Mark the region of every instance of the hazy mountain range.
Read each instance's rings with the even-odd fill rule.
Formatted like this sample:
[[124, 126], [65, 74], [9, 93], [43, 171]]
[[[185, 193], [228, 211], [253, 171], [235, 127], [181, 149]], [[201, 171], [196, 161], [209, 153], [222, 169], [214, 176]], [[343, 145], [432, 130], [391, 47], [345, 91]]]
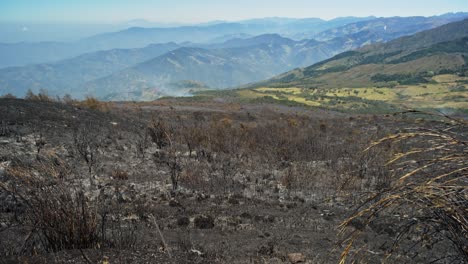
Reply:
[[233, 47], [232, 42], [226, 42], [227, 48], [219, 48], [211, 49], [191, 47], [184, 47], [100, 79], [87, 83], [86, 88], [88, 93], [103, 96], [110, 94], [117, 94], [111, 99], [138, 98], [141, 91], [148, 89], [154, 89], [159, 92], [164, 91], [170, 96], [171, 91], [167, 89], [166, 84], [188, 80], [195, 80], [215, 89], [222, 89], [264, 79], [300, 65], [305, 66], [332, 56], [336, 51], [324, 43], [313, 41], [296, 41], [276, 35], [264, 35], [254, 38], [236, 42], [239, 46]]
[[[322, 32], [351, 24], [353, 29], [348, 33], [367, 32], [370, 28], [377, 27], [382, 29], [380, 38], [387, 35], [391, 38], [412, 34], [426, 29], [462, 19], [467, 16], [466, 12], [432, 17], [382, 18], [367, 17], [363, 18], [350, 17], [344, 18], [339, 18], [327, 21], [315, 18], [302, 19], [271, 18], [250, 20], [237, 22], [228, 22], [167, 28], [163, 27], [154, 28], [134, 27], [119, 31], [100, 34], [73, 42], [46, 42], [0, 43], [0, 68], [11, 66], [19, 66], [36, 63], [51, 62], [80, 55], [89, 52], [119, 48], [141, 48], [154, 43], [176, 42], [180, 43], [187, 42], [193, 42], [197, 43], [208, 42], [226, 35], [242, 34], [257, 35], [274, 33], [297, 40], [314, 38], [319, 32], [322, 39], [331, 39], [336, 36], [344, 36], [349, 34], [338, 34], [329, 31], [331, 37], [326, 37], [327, 33]], [[388, 21], [394, 22], [384, 31], [384, 25]]]
[[18, 95], [24, 94], [29, 89], [36, 91], [40, 89], [45, 89], [56, 94], [61, 94], [68, 93], [77, 96], [83, 96], [84, 92], [80, 89], [84, 86], [86, 82], [101, 78], [113, 73], [142, 62], [150, 58], [156, 57], [179, 47], [176, 43], [168, 43], [166, 44], [153, 44], [141, 49], [117, 49], [106, 51], [100, 51], [86, 54], [70, 59], [63, 60], [56, 63], [42, 64], [38, 64], [21, 67], [11, 67], [0, 70], [0, 90], [6, 91]]
[[397, 39], [386, 43], [381, 43], [368, 46], [356, 50], [342, 53], [332, 58], [304, 68], [296, 69], [265, 81], [254, 84], [249, 87], [295, 87], [314, 88], [371, 87], [381, 84], [387, 86], [402, 84], [415, 84], [428, 82], [429, 77], [439, 74], [450, 73], [464, 76], [468, 75], [468, 19], [448, 24], [440, 27]]
[[[170, 28], [131, 28], [121, 31], [101, 34], [74, 42], [56, 42], [0, 44], [0, 66], [6, 68], [0, 69], [0, 94], [7, 93], [22, 96], [28, 88], [36, 91], [40, 89], [47, 89], [53, 94], [61, 95], [68, 93], [78, 97], [91, 94], [108, 99], [124, 100], [135, 99], [152, 99], [165, 95], [178, 95], [191, 89], [221, 89], [238, 86], [267, 79], [298, 67], [305, 67], [330, 58], [342, 52], [357, 49], [369, 44], [391, 41], [387, 45], [396, 45], [402, 40], [391, 40], [436, 27], [468, 17], [468, 12], [431, 17], [356, 18], [352, 17], [331, 20], [271, 18], [250, 20], [233, 23], [222, 22], [211, 24]], [[294, 76], [301, 78], [301, 72], [310, 72], [304, 69], [294, 70]], [[415, 50], [411, 47], [400, 47], [400, 50]], [[366, 47], [355, 52], [360, 53], [370, 48]], [[415, 41], [406, 42], [401, 46], [410, 45]], [[11, 65], [25, 65], [20, 67], [5, 67]], [[455, 40], [451, 38], [436, 42]], [[419, 40], [426, 35], [417, 35]], [[370, 47], [381, 47], [382, 43]], [[445, 33], [438, 37], [443, 40]], [[427, 43], [437, 43], [428, 39]], [[421, 45], [415, 44], [418, 50]], [[385, 46], [386, 51], [391, 46]]]
[[[327, 21], [315, 18], [307, 19], [294, 19], [270, 18], [236, 22], [228, 22], [210, 23], [190, 26], [168, 27], [150, 27], [134, 26], [123, 30], [99, 34], [72, 42], [62, 42], [46, 41], [38, 42], [0, 43], [0, 68], [12, 66], [20, 66], [37, 63], [51, 62], [95, 51], [122, 48], [141, 48], [154, 43], [176, 42], [180, 43], [187, 42], [199, 43], [229, 40], [221, 38], [228, 36], [234, 36], [247, 35], [252, 36], [271, 33], [275, 33], [290, 36], [296, 35], [307, 30], [318, 32], [352, 22], [361, 21], [372, 18], [357, 18], [352, 17]], [[139, 22], [132, 24], [148, 26], [152, 24]]]

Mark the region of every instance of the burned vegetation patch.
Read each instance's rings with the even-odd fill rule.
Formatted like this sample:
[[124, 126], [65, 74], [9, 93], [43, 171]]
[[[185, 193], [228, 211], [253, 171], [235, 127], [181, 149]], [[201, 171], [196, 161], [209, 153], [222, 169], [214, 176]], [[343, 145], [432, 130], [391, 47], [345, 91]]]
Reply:
[[[114, 103], [102, 108], [89, 107], [77, 102], [60, 103], [0, 98], [0, 254], [5, 262], [64, 263], [94, 263], [106, 261], [110, 263], [335, 263], [345, 256], [345, 261], [362, 261], [379, 264], [385, 257], [392, 262], [449, 263], [466, 261], [466, 227], [461, 220], [466, 218], [466, 138], [466, 127], [445, 119], [417, 116], [413, 113], [393, 116], [375, 115], [351, 115], [311, 108], [203, 102]], [[442, 185], [443, 181], [457, 184], [457, 189], [451, 185]], [[455, 163], [442, 163], [450, 156]]]

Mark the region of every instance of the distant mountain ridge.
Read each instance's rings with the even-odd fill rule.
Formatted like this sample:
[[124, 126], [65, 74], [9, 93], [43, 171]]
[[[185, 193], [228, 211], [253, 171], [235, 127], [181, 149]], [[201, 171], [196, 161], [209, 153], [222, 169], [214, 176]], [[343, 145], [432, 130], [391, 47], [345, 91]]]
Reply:
[[323, 31], [310, 37], [318, 40], [325, 41], [332, 39], [362, 32], [364, 34], [373, 34], [379, 36], [379, 41], [384, 42], [404, 36], [411, 35], [421, 31], [432, 29], [446, 24], [468, 18], [467, 13], [450, 13], [439, 16], [425, 17], [409, 17], [405, 18], [399, 17], [377, 18], [370, 20], [360, 21], [349, 23], [343, 26]]
[[[194, 47], [183, 47], [114, 74], [88, 83], [86, 87], [88, 93], [103, 97], [111, 93], [116, 94], [117, 98], [121, 100], [132, 94], [137, 94], [143, 90], [156, 88], [160, 91], [165, 90], [169, 96], [172, 92], [166, 88], [166, 84], [186, 80], [192, 80], [203, 83], [208, 86], [215, 89], [222, 89], [246, 83], [263, 79], [299, 65], [306, 65], [330, 57], [333, 51], [314, 41], [295, 41], [276, 35], [267, 35], [246, 40], [237, 47], [214, 49], [209, 49]], [[257, 42], [260, 37], [264, 42]]]
[[[312, 28], [319, 31], [328, 29], [335, 26], [337, 22], [329, 22], [318, 19], [294, 19], [286, 25], [266, 19], [264, 23], [260, 23], [264, 19], [258, 19], [254, 24], [248, 21], [230, 22], [224, 22], [185, 26], [171, 27], [148, 28], [142, 27], [131, 27], [120, 31], [104, 33], [89, 37], [73, 42], [52, 42], [48, 41], [40, 42], [0, 43], [0, 68], [32, 64], [53, 62], [77, 56], [86, 53], [102, 50], [140, 48], [156, 43], [176, 42], [181, 43], [189, 41], [199, 43], [212, 41], [227, 35], [238, 35], [242, 34], [253, 35], [259, 35], [269, 33], [279, 33], [277, 34], [292, 32], [296, 33], [308, 28]], [[360, 21], [368, 18], [352, 18], [337, 25], [345, 25], [344, 22], [356, 21]]]
[[[115, 94], [142, 89], [168, 86], [165, 84], [186, 80], [197, 81], [214, 88], [226, 88], [264, 79], [293, 68], [305, 66], [328, 58], [347, 49], [360, 47], [361, 43], [347, 40], [347, 45], [337, 40], [326, 42], [311, 40], [294, 41], [276, 34], [266, 34], [245, 39], [235, 39], [216, 44], [199, 44], [187, 43], [185, 48], [174, 43], [151, 45], [142, 49], [120, 49], [90, 53], [54, 63], [0, 69], [0, 91], [12, 93], [21, 96], [29, 89], [36, 90], [47, 89], [55, 94], [61, 94], [68, 93], [78, 97], [88, 94], [95, 94], [104, 97], [108, 94]], [[197, 57], [202, 64], [191, 64], [192, 59]], [[228, 66], [210, 59], [214, 58], [226, 62]], [[178, 65], [184, 65], [185, 72], [178, 69]], [[162, 54], [165, 59], [157, 59]], [[159, 74], [166, 77], [154, 77]], [[173, 58], [173, 52], [178, 56]], [[177, 63], [167, 63], [168, 60]]]
[[366, 46], [360, 49], [339, 54], [332, 58], [304, 68], [296, 69], [265, 81], [253, 84], [249, 87], [319, 87], [329, 88], [352, 87], [363, 87], [392, 82], [404, 84], [425, 82], [430, 75], [445, 73], [468, 74], [468, 19], [444, 25], [440, 27], [397, 39], [386, 43], [382, 43]]
[[[425, 71], [441, 71], [433, 67], [439, 59], [445, 70], [453, 71], [463, 66], [464, 50], [463, 38], [468, 27], [465, 20], [387, 42], [368, 45], [380, 40], [382, 35], [367, 30], [355, 32], [324, 41], [318, 41], [313, 39], [295, 40], [276, 34], [265, 34], [248, 38], [244, 35], [219, 43], [209, 43], [205, 44], [189, 43], [177, 44], [173, 42], [162, 44], [153, 44], [144, 48], [132, 49], [117, 49], [88, 53], [73, 58], [50, 63], [0, 69], [0, 94], [9, 93], [22, 97], [28, 88], [36, 91], [40, 89], [47, 89], [53, 94], [63, 95], [67, 92], [78, 98], [90, 94], [108, 99], [126, 100], [154, 99], [159, 96], [170, 95], [180, 95], [182, 91], [190, 91], [192, 84], [197, 83], [197, 89], [224, 89], [259, 82], [255, 85], [299, 85], [309, 87], [344, 85], [371, 85], [375, 83], [377, 71], [392, 76], [400, 68], [415, 74]], [[429, 21], [425, 18], [402, 18], [406, 20]], [[442, 42], [449, 42], [445, 51], [443, 45], [433, 46]], [[286, 73], [267, 81], [261, 81], [282, 73]], [[452, 15], [451, 19], [458, 19], [460, 15]], [[297, 67], [307, 67], [288, 72]], [[427, 56], [432, 52], [438, 53], [433, 56]], [[390, 78], [380, 76], [384, 81]]]
[[21, 67], [15, 67], [0, 69], [0, 92], [7, 93], [6, 92], [22, 96], [29, 89], [36, 91], [40, 89], [46, 89], [57, 94], [63, 94], [68, 93], [73, 95], [82, 97], [84, 95], [82, 91], [78, 92], [85, 83], [92, 80], [103, 77], [146, 60], [149, 58], [153, 58], [180, 47], [180, 46], [174, 43], [167, 43], [165, 44], [153, 44], [141, 49], [117, 49], [106, 51], [100, 51], [86, 54], [54, 63], [40, 64]]
[[[348, 17], [346, 18], [339, 18], [327, 21], [313, 18], [307, 19], [293, 19], [271, 18], [253, 20], [247, 21], [218, 23], [205, 25], [186, 26], [167, 28], [151, 28], [133, 27], [120, 31], [101, 34], [70, 43], [60, 42], [16, 43], [0, 43], [0, 68], [15, 66], [22, 66], [30, 64], [53, 62], [87, 53], [101, 50], [137, 48], [141, 48], [150, 44], [172, 42], [207, 42], [228, 35], [237, 35], [241, 34], [256, 35], [275, 33], [294, 39], [310, 39], [318, 37], [328, 40], [361, 32], [362, 30], [338, 33], [328, 30], [354, 23], [366, 23], [366, 21], [380, 21], [381, 19], [370, 17], [364, 18]], [[467, 12], [459, 15], [449, 14], [436, 17], [426, 18], [427, 21], [436, 21], [431, 25], [436, 26], [443, 22], [447, 23], [459, 20], [468, 16]], [[378, 41], [392, 39], [403, 34], [415, 33], [415, 30], [424, 30], [419, 24], [415, 24], [415, 29], [410, 31], [400, 28], [404, 33], [396, 33], [387, 37], [384, 33], [378, 32], [384, 36], [374, 37]], [[413, 23], [414, 18], [394, 18], [395, 22], [404, 24]], [[325, 31], [330, 33], [318, 34]], [[424, 22], [430, 26], [430, 22]]]

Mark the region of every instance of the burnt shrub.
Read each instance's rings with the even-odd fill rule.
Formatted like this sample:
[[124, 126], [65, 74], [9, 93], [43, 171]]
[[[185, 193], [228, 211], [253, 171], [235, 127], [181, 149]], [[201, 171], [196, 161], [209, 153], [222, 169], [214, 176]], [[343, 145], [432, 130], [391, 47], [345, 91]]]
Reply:
[[210, 216], [200, 215], [201, 216], [197, 216], [194, 220], [194, 224], [196, 228], [201, 229], [210, 229], [214, 228], [214, 218]]
[[42, 248], [47, 251], [56, 251], [65, 249], [94, 248], [99, 242], [98, 215], [96, 211], [96, 204], [86, 197], [84, 188], [79, 186], [72, 188], [71, 184], [61, 175], [68, 175], [70, 171], [62, 161], [56, 157], [48, 157], [32, 164], [16, 163], [7, 169], [6, 182], [0, 184], [1, 188], [10, 194], [26, 208], [19, 213], [17, 218], [18, 224], [28, 230], [30, 235], [25, 238], [34, 247]]

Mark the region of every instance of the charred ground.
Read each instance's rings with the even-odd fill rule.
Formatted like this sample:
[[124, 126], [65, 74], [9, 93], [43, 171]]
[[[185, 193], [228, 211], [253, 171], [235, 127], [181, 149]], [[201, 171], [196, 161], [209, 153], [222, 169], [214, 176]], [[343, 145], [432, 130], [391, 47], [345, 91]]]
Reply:
[[[168, 100], [146, 103], [86, 104], [78, 102], [64, 103], [14, 99], [0, 99], [0, 204], [0, 245], [1, 263], [97, 263], [108, 257], [110, 263], [287, 263], [301, 261], [312, 263], [338, 263], [349, 232], [360, 230], [362, 235], [353, 254], [356, 259], [370, 263], [380, 263], [384, 258], [401, 263], [463, 263], [463, 258], [443, 232], [428, 233], [424, 230], [416, 230], [402, 239], [399, 234], [424, 212], [407, 207], [390, 213], [383, 213], [371, 222], [358, 218], [350, 222], [344, 234], [340, 234], [339, 224], [353, 214], [368, 198], [391, 186], [394, 173], [385, 165], [392, 155], [411, 146], [400, 144], [384, 144], [364, 152], [371, 143], [387, 135], [413, 128], [441, 129], [450, 126], [445, 122], [404, 115], [367, 115], [347, 114], [317, 109], [264, 104], [246, 104]], [[398, 248], [394, 247], [395, 240], [400, 240]]]

